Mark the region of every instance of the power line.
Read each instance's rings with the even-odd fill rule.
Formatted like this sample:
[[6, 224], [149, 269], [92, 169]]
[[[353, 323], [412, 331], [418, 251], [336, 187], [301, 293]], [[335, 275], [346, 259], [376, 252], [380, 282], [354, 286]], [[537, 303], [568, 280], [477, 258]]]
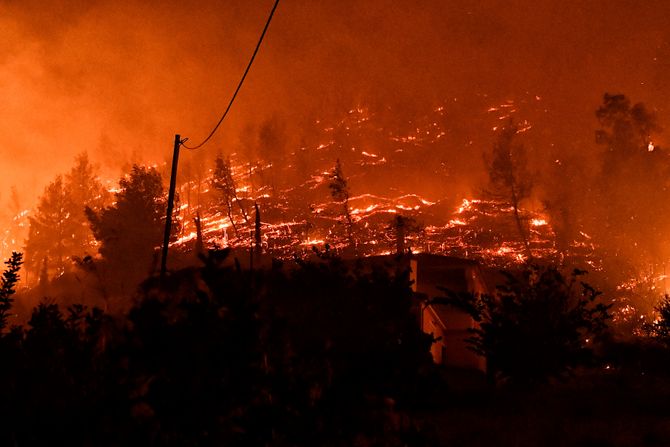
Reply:
[[187, 139], [181, 140], [181, 145], [185, 148], [191, 150], [195, 150], [205, 145], [214, 135], [230, 110], [248, 74], [258, 52], [272, 19], [280, 0], [275, 0], [275, 2], [256, 46], [247, 66], [238, 84], [236, 89], [229, 102], [228, 105], [223, 114], [208, 136], [199, 144], [195, 146], [188, 146], [184, 144]]

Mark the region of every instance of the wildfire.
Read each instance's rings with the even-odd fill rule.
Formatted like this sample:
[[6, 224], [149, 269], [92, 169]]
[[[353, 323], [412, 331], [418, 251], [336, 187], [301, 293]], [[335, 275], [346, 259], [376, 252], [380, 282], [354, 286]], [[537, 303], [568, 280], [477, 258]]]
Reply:
[[[481, 259], [488, 264], [504, 266], [525, 262], [526, 258], [524, 244], [510, 227], [512, 209], [505, 203], [468, 197], [462, 199], [442, 225], [437, 222], [444, 218], [442, 201], [411, 193], [394, 196], [367, 193], [351, 196], [348, 202], [356, 253], [360, 255], [378, 255], [392, 252], [395, 245], [393, 219], [400, 214], [417, 222], [417, 228], [406, 234], [406, 246], [416, 252], [427, 252]], [[234, 157], [230, 159], [235, 169], [240, 204], [251, 209], [253, 201], [258, 203], [264, 216], [261, 228], [264, 250], [279, 258], [308, 252], [310, 247], [328, 244], [335, 250], [347, 248], [350, 244], [342, 212], [343, 202], [333, 201], [328, 190], [330, 170], [320, 170], [310, 176], [302, 185], [274, 192], [251, 187], [249, 170], [241, 168]], [[209, 209], [200, 209], [203, 238], [206, 244], [231, 247], [247, 248], [253, 243], [253, 224], [239, 214], [232, 217], [234, 222], [222, 212], [215, 199]], [[552, 240], [553, 234], [546, 217], [528, 212], [530, 225], [534, 228], [530, 242], [532, 251], [536, 256], [549, 257], [555, 255]], [[191, 220], [182, 207], [182, 233], [174, 244], [180, 246], [193, 243], [196, 236]], [[304, 202], [297, 201], [292, 197], [305, 195], [320, 196], [322, 200], [305, 207]], [[368, 160], [384, 159], [382, 155], [360, 150], [361, 166]], [[355, 109], [352, 114], [363, 113]], [[217, 194], [214, 190], [207, 195]]]
[[[310, 247], [328, 244], [336, 250], [354, 247], [356, 256], [377, 255], [393, 252], [396, 247], [394, 222], [400, 217], [410, 219], [416, 224], [404, 234], [406, 247], [415, 252], [426, 252], [479, 259], [490, 265], [503, 267], [525, 262], [527, 254], [526, 242], [535, 258], [551, 258], [557, 255], [552, 227], [545, 215], [536, 211], [521, 210], [530, 227], [528, 241], [523, 241], [513, 223], [513, 210], [506, 203], [474, 197], [463, 197], [456, 201], [438, 195], [427, 197], [403, 189], [384, 190], [378, 186], [369, 193], [353, 195], [348, 199], [348, 218], [352, 226], [350, 239], [342, 203], [332, 200], [329, 189], [333, 159], [343, 156], [352, 191], [367, 183], [367, 177], [404, 175], [404, 166], [399, 162], [445, 135], [448, 130], [443, 119], [447, 114], [444, 107], [438, 107], [435, 112], [409, 124], [404, 130], [395, 132], [379, 128], [371, 119], [375, 116], [365, 107], [355, 107], [341, 120], [328, 124], [317, 121], [326, 138], [301, 145], [301, 149], [289, 153], [292, 158], [308, 152], [311, 158], [308, 172], [304, 173], [302, 183], [270, 185], [270, 178], [292, 177], [299, 163], [295, 160], [250, 163], [247, 157], [236, 153], [229, 154], [237, 196], [233, 201], [235, 208], [230, 217], [223, 206], [217, 190], [210, 187], [213, 170], [205, 171], [202, 180], [182, 183], [179, 194], [182, 200], [177, 211], [181, 229], [172, 246], [187, 251], [197, 238], [193, 217], [198, 213], [204, 245], [245, 249], [255, 243], [254, 203], [259, 205], [262, 217], [261, 229], [263, 250], [274, 257], [283, 258], [307, 252]], [[361, 129], [367, 132], [380, 132], [388, 146], [369, 139], [340, 141], [340, 134], [355, 136], [354, 132]], [[489, 109], [496, 122], [516, 112], [517, 104], [510, 100]], [[589, 252], [594, 248], [589, 236], [584, 234], [570, 245], [575, 252]], [[11, 246], [9, 235], [18, 233], [13, 229], [6, 232], [3, 248]], [[17, 226], [27, 226], [27, 213], [17, 220]], [[521, 130], [528, 130], [531, 124], [521, 121]], [[115, 184], [109, 181], [109, 191], [117, 191]]]

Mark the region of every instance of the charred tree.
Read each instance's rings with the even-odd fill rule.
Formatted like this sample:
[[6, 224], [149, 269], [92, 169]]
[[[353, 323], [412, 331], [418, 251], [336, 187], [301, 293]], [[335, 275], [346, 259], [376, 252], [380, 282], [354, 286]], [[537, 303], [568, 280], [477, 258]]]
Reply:
[[257, 203], [254, 203], [255, 213], [255, 225], [254, 234], [255, 246], [255, 250], [257, 257], [260, 257], [262, 250], [262, 245], [261, 222], [261, 218], [260, 209]]
[[204, 244], [202, 232], [200, 213], [196, 211], [196, 215], [194, 218], [194, 222], [196, 229], [196, 237], [195, 250], [196, 256], [204, 255]]
[[249, 225], [249, 220], [246, 212], [240, 200], [238, 199], [236, 191], [236, 185], [233, 177], [231, 164], [229, 159], [224, 159], [219, 155], [215, 161], [215, 168], [212, 181], [212, 186], [220, 192], [226, 207], [228, 217], [237, 236], [238, 230], [234, 220], [233, 210], [234, 206], [234, 202], [236, 202], [242, 214], [244, 221]]
[[512, 208], [514, 221], [528, 258], [532, 258], [529, 240], [529, 233], [523, 218], [520, 207], [521, 203], [531, 195], [533, 183], [527, 164], [526, 151], [525, 146], [515, 141], [520, 128], [511, 119], [506, 126], [501, 129], [498, 138], [494, 144], [492, 152], [484, 159], [487, 165], [489, 181], [486, 190], [486, 195], [507, 205]]
[[345, 223], [347, 237], [350, 247], [354, 247], [353, 232], [353, 221], [350, 210], [349, 204], [350, 192], [347, 181], [343, 173], [340, 161], [338, 158], [336, 164], [332, 171], [331, 170], [329, 187], [332, 198], [342, 206], [342, 213]]
[[393, 231], [395, 238], [396, 254], [401, 255], [405, 254], [407, 252], [406, 241], [407, 236], [414, 233], [420, 232], [422, 228], [416, 221], [414, 218], [397, 215], [392, 220], [389, 229]]

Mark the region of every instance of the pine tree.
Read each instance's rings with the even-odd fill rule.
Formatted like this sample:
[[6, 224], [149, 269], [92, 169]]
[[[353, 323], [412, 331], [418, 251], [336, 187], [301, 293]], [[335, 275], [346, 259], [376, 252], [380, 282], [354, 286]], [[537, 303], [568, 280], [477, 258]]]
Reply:
[[240, 209], [245, 222], [249, 224], [248, 216], [242, 204], [237, 196], [235, 180], [234, 181], [230, 159], [224, 159], [218, 155], [215, 161], [215, 168], [212, 180], [212, 186], [220, 192], [224, 203], [226, 207], [228, 217], [237, 236], [237, 227], [235, 223], [233, 212], [234, 202], [236, 202]]
[[669, 189], [668, 174], [670, 170], [670, 158], [667, 150], [654, 144], [651, 139], [661, 131], [656, 115], [640, 103], [632, 104], [626, 96], [605, 94], [602, 105], [595, 112], [601, 128], [596, 132], [596, 141], [605, 149], [601, 154], [601, 171], [594, 189], [599, 195], [594, 207], [602, 207], [597, 219], [593, 219], [587, 231], [595, 236], [602, 247], [608, 252], [606, 258], [613, 259], [633, 260], [633, 264], [647, 264], [644, 270], [664, 269], [670, 244], [665, 218], [670, 210], [667, 199]]
[[43, 260], [41, 269], [39, 274], [38, 285], [39, 288], [43, 293], [47, 291], [49, 281], [48, 264], [48, 258], [46, 255]]
[[512, 208], [515, 223], [528, 257], [532, 259], [532, 253], [530, 249], [529, 234], [522, 216], [520, 206], [523, 201], [529, 197], [533, 186], [531, 175], [528, 169], [525, 146], [515, 141], [520, 128], [510, 119], [509, 123], [501, 129], [498, 139], [494, 144], [490, 159], [486, 160], [488, 166], [489, 184], [486, 191], [487, 195], [506, 204]]
[[203, 238], [201, 220], [200, 213], [196, 211], [196, 215], [193, 220], [196, 228], [196, 240], [194, 250], [196, 257], [204, 255], [205, 249], [204, 251], [205, 246]]
[[52, 260], [53, 271], [57, 275], [62, 274], [66, 269], [66, 262], [68, 258], [74, 251], [77, 245], [76, 236], [80, 223], [73, 219], [71, 212], [73, 205], [70, 197], [66, 190], [62, 176], [57, 176], [55, 180], [48, 185], [39, 200], [37, 208], [29, 219], [30, 224], [29, 235], [25, 246], [28, 270], [35, 273], [39, 272], [43, 259], [47, 257]]
[[68, 260], [75, 256], [81, 257], [95, 250], [93, 238], [84, 211], [87, 206], [96, 211], [100, 209], [106, 200], [108, 195], [97, 178], [94, 167], [90, 164], [86, 153], [82, 153], [77, 158], [71, 171], [64, 176], [59, 176], [49, 184], [40, 198], [38, 206], [29, 218], [30, 226], [28, 238], [26, 242], [26, 263], [29, 271], [36, 274], [39, 272], [44, 258], [50, 258], [51, 273], [56, 276], [69, 269], [70, 264]]
[[255, 226], [254, 233], [255, 247], [256, 257], [260, 257], [262, 250], [261, 218], [260, 209], [257, 203], [254, 203], [255, 213]]
[[422, 230], [422, 227], [418, 224], [414, 218], [397, 215], [391, 221], [390, 229], [395, 233], [396, 254], [401, 255], [406, 253], [406, 239], [409, 234], [416, 233]]
[[77, 156], [74, 166], [65, 177], [65, 184], [66, 192], [70, 198], [71, 209], [69, 210], [71, 218], [78, 224], [73, 237], [77, 245], [77, 252], [73, 255], [82, 256], [94, 251], [95, 240], [91, 231], [85, 212], [87, 207], [95, 211], [102, 209], [109, 199], [109, 194], [104, 188], [97, 176], [97, 168], [90, 163], [87, 153], [84, 152]]
[[119, 191], [115, 193], [115, 204], [98, 212], [87, 206], [86, 212], [94, 237], [100, 243], [99, 252], [109, 267], [118, 274], [124, 274], [133, 280], [139, 280], [150, 271], [156, 250], [162, 244], [164, 225], [164, 216], [167, 200], [160, 175], [155, 168], [133, 165], [131, 173], [119, 181]]
[[343, 173], [340, 161], [338, 158], [335, 166], [331, 172], [330, 177], [329, 189], [330, 189], [332, 198], [342, 206], [342, 214], [345, 221], [347, 236], [350, 246], [354, 247], [353, 234], [353, 220], [350, 211], [349, 204], [350, 192], [347, 181]]
[[23, 257], [21, 253], [13, 252], [10, 258], [5, 263], [7, 267], [0, 279], [0, 332], [6, 329], [14, 299], [13, 299], [19, 279], [19, 275], [18, 274], [23, 263]]

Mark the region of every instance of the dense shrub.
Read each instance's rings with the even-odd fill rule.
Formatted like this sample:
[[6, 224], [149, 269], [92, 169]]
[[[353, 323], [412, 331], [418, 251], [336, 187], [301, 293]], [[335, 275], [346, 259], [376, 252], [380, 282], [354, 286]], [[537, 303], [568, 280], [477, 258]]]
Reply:
[[568, 279], [556, 268], [531, 267], [519, 276], [507, 275], [507, 283], [500, 287], [495, 295], [454, 294], [447, 291], [447, 297], [436, 300], [457, 306], [469, 313], [478, 324], [468, 341], [474, 351], [486, 357], [488, 372], [491, 378], [518, 383], [528, 384], [562, 376], [577, 366], [587, 364], [591, 359], [593, 339], [604, 332], [610, 317], [608, 311], [609, 307], [598, 300], [600, 293], [579, 279], [585, 273], [575, 270]]

